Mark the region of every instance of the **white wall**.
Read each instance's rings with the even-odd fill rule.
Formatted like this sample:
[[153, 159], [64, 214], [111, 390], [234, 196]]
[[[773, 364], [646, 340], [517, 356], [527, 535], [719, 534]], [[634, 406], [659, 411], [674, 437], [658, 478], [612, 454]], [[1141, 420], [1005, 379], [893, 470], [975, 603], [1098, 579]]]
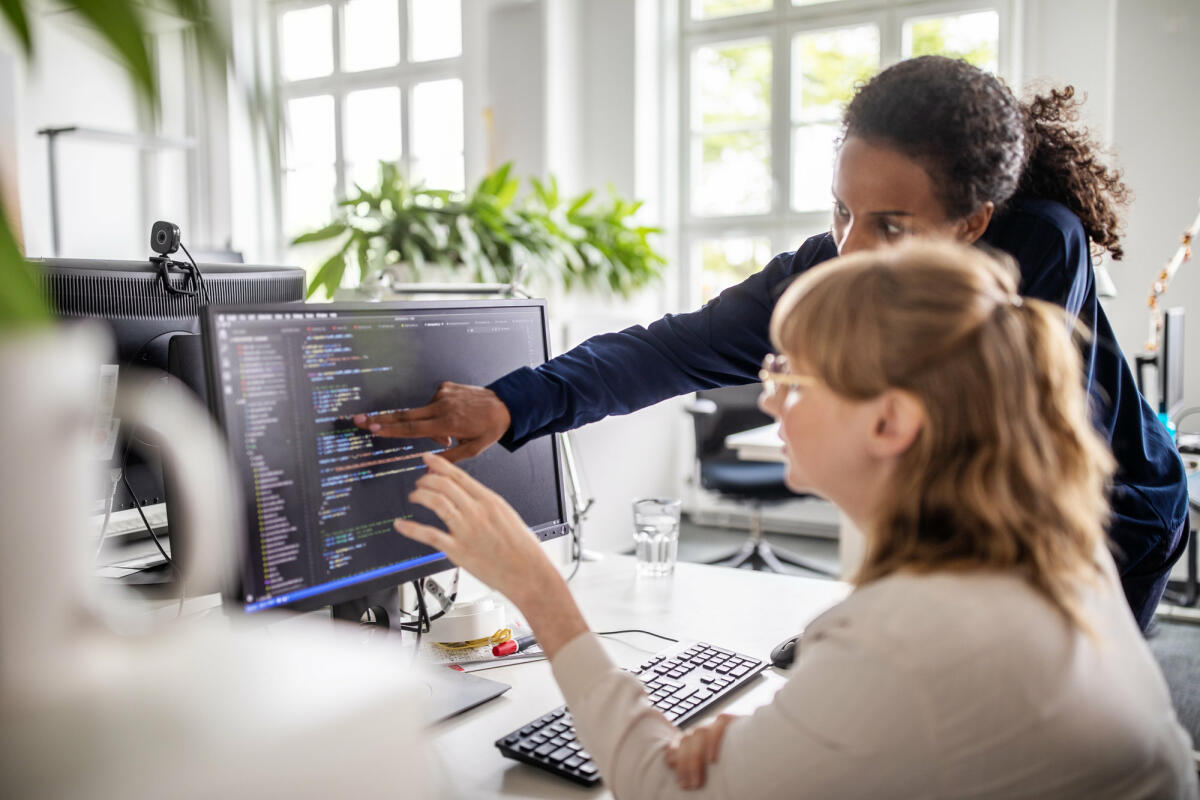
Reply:
[[[524, 2], [497, 0], [488, 12], [485, 103], [491, 108], [494, 128], [490, 151], [496, 164], [512, 160], [521, 176], [555, 174], [564, 193], [574, 194], [591, 188], [605, 193], [610, 184], [625, 197], [633, 196], [637, 183], [635, 149], [639, 121], [635, 118], [636, 74], [636, 0], [531, 0]], [[680, 495], [688, 428], [681, 401], [669, 401], [627, 416], [610, 418], [575, 431], [573, 439], [586, 484], [596, 503], [584, 528], [587, 548], [620, 551], [632, 545], [631, 500], [646, 495]], [[669, 287], [656, 287], [629, 301], [557, 295], [550, 298], [556, 350], [560, 352], [589, 336], [655, 320], [667, 306]]]
[[[1117, 9], [1113, 129], [1113, 143], [1135, 197], [1128, 216], [1125, 260], [1111, 270], [1121, 295], [1111, 304], [1111, 319], [1126, 354], [1140, 351], [1148, 333], [1146, 300], [1153, 281], [1179, 244], [1180, 235], [1200, 211], [1200, 160], [1196, 144], [1200, 136], [1200, 91], [1195, 82], [1200, 74], [1200, 4], [1193, 0], [1122, 0]], [[1163, 308], [1183, 304], [1187, 309], [1185, 352], [1189, 354], [1185, 377], [1185, 398], [1189, 406], [1200, 405], [1200, 258], [1195, 258], [1180, 269], [1162, 301]], [[1185, 429], [1200, 430], [1200, 417], [1185, 422]], [[1192, 247], [1200, 255], [1200, 241]]]
[[[92, 37], [81, 27], [57, 15], [48, 18], [37, 16], [32, 19], [37, 57], [30, 67], [16, 69], [15, 115], [17, 126], [18, 183], [27, 253], [32, 256], [52, 255], [47, 139], [36, 132], [42, 128], [73, 124], [133, 132], [139, 130], [141, 119], [137, 102], [120, 65], [93, 45]], [[58, 184], [60, 203], [62, 256], [128, 258], [140, 254], [148, 242], [149, 227], [139, 236], [137, 223], [141, 216], [139, 154], [129, 148], [61, 137], [59, 147]], [[15, 53], [15, 43], [7, 38], [0, 46]]]

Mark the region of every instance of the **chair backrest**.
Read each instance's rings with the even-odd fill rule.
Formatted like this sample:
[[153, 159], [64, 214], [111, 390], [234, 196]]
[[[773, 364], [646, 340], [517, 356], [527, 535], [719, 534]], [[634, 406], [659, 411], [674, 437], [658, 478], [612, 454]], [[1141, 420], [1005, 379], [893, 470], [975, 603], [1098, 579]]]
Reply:
[[757, 400], [761, 390], [761, 383], [697, 391], [697, 399], [711, 401], [716, 407], [714, 413], [694, 415], [697, 458], [702, 461], [721, 456], [733, 457], [733, 453], [724, 446], [725, 438], [732, 434], [769, 424], [772, 418], [757, 407]]
[[736, 453], [725, 446], [725, 438], [732, 434], [769, 424], [772, 418], [757, 407], [757, 399], [761, 391], [761, 383], [698, 391], [694, 420], [699, 484], [704, 488], [730, 497], [759, 500], [781, 499], [792, 496], [785, 483], [786, 465], [780, 462], [764, 462], [741, 460]]

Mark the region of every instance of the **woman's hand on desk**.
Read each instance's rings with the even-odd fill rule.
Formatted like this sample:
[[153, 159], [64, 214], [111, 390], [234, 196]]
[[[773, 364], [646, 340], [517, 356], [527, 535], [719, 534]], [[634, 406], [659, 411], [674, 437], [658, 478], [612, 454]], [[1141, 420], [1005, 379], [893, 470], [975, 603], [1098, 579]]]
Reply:
[[423, 457], [429, 471], [418, 480], [408, 499], [433, 511], [446, 525], [448, 532], [410, 520], [396, 519], [394, 529], [406, 536], [443, 552], [455, 563], [514, 602], [530, 624], [549, 659], [573, 637], [586, 631], [587, 627], [562, 577], [517, 513], [505, 500], [461, 469], [438, 455], [427, 454]]
[[665, 757], [668, 765], [675, 771], [678, 784], [682, 789], [699, 789], [705, 785], [707, 764], [717, 762], [721, 743], [726, 727], [735, 717], [729, 714], [721, 714], [715, 720], [693, 728], [685, 733], [670, 746], [666, 752]]
[[[401, 438], [431, 438], [450, 447], [442, 454], [449, 461], [457, 461], [475, 456], [499, 440], [512, 423], [508, 409], [495, 393], [486, 388], [446, 381], [441, 383], [429, 403], [421, 407], [372, 415], [357, 415], [352, 418], [355, 425], [377, 436]], [[452, 439], [459, 443], [450, 448]]]

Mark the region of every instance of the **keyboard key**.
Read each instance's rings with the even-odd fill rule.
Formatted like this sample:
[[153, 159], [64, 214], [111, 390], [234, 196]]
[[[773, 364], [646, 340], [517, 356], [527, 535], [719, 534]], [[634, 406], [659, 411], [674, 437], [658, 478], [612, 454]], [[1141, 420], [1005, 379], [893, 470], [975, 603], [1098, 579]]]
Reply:
[[559, 748], [556, 746], [547, 742], [539, 746], [533, 751], [534, 755], [545, 757]]
[[585, 775], [590, 776], [596, 774], [597, 770], [594, 764], [586, 764], [578, 769], [579, 772]]
[[576, 741], [572, 741], [565, 746], [573, 751], [578, 752], [582, 750], [582, 746]]
[[548, 755], [549, 760], [556, 762], [561, 762], [573, 756], [575, 752], [567, 747], [563, 746]]
[[566, 759], [563, 763], [564, 766], [571, 769], [575, 769], [585, 763], [586, 760], [574, 753], [571, 757]]

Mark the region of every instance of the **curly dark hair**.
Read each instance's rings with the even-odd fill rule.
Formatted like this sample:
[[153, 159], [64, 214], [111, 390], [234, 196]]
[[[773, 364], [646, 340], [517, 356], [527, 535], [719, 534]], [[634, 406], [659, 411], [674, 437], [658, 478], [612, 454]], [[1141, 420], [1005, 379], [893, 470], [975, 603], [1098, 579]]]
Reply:
[[881, 72], [860, 88], [844, 112], [843, 137], [856, 136], [886, 144], [919, 161], [933, 178], [946, 212], [957, 219], [968, 215], [990, 200], [998, 211], [1017, 192], [1060, 202], [1078, 217], [1091, 241], [1117, 259], [1122, 258], [1120, 209], [1128, 202], [1129, 192], [1118, 171], [1106, 165], [1088, 131], [1078, 125], [1078, 104], [1073, 87], [1058, 88], [1022, 104], [1000, 79], [963, 61], [939, 56], [923, 56], [903, 61]]

